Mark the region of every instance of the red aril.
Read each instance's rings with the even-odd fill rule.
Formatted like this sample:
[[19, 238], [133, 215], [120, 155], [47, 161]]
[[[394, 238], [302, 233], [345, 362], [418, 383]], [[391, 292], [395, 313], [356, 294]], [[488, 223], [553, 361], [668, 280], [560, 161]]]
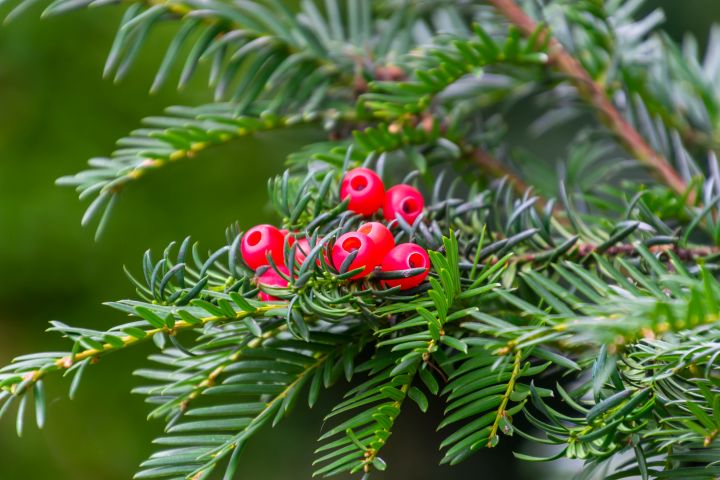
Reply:
[[386, 254], [381, 265], [382, 272], [392, 272], [418, 268], [424, 268], [424, 272], [408, 277], [382, 280], [387, 287], [393, 287], [400, 286], [401, 291], [416, 287], [422, 283], [428, 275], [431, 263], [428, 255], [425, 249], [418, 245], [413, 243], [404, 243], [396, 246]]
[[421, 193], [415, 188], [406, 184], [400, 184], [388, 189], [385, 195], [383, 207], [383, 213], [384, 217], [387, 221], [391, 221], [399, 217], [403, 218], [406, 222], [412, 225], [416, 218], [422, 213], [424, 206], [424, 200]]
[[346, 173], [342, 180], [340, 190], [340, 197], [342, 200], [349, 199], [348, 210], [367, 216], [374, 214], [383, 204], [385, 190], [381, 178], [372, 170], [363, 167], [359, 167], [351, 170]]
[[386, 226], [379, 222], [369, 222], [360, 226], [357, 230], [357, 232], [362, 233], [370, 237], [376, 245], [382, 257], [395, 246], [395, 241], [393, 236], [389, 229]]
[[283, 256], [284, 240], [282, 232], [272, 225], [263, 224], [250, 228], [244, 235], [241, 242], [241, 254], [244, 261], [251, 269], [255, 270], [260, 266], [269, 264], [266, 254], [270, 254], [274, 262], [278, 265], [284, 264]]
[[[272, 268], [267, 268], [262, 274], [257, 277], [257, 282], [259, 286], [263, 286], [284, 288], [288, 286], [289, 282], [276, 271]], [[277, 301], [279, 299], [263, 291], [258, 293], [258, 298], [262, 301]], [[278, 270], [289, 277], [289, 270], [284, 266], [278, 264]]]
[[362, 267], [365, 267], [362, 271], [352, 277], [352, 279], [358, 279], [367, 276], [373, 271], [374, 267], [380, 264], [382, 257], [379, 250], [371, 238], [364, 234], [356, 232], [349, 232], [339, 237], [334, 245], [332, 249], [332, 260], [335, 268], [340, 270], [343, 263], [353, 252], [357, 252], [356, 256], [352, 261], [347, 269], [349, 271]]

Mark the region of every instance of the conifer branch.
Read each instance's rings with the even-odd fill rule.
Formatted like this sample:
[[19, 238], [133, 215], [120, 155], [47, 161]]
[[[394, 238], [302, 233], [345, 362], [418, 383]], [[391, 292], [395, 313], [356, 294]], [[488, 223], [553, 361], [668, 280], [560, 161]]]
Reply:
[[[431, 396], [444, 403], [442, 464], [454, 465], [516, 433], [531, 444], [550, 444], [559, 449], [545, 459], [517, 453], [527, 460], [582, 459], [587, 479], [599, 471], [607, 478], [702, 478], [719, 475], [720, 390], [717, 360], [720, 356], [720, 223], [714, 213], [720, 192], [720, 166], [712, 154], [705, 163], [684, 147], [685, 126], [713, 132], [720, 109], [712, 79], [720, 80], [720, 34], [700, 70], [695, 53], [656, 43], [657, 15], [637, 19], [639, 2], [620, 0], [606, 3], [551, 0], [535, 4], [552, 25], [555, 38], [521, 9], [522, 0], [490, 0], [491, 5], [455, 2], [302, 1], [300, 5], [250, 1], [140, 0], [129, 2], [107, 68], [122, 78], [158, 22], [169, 18], [180, 23], [152, 86], [159, 87], [188, 50], [180, 83], [186, 84], [202, 58], [212, 59], [211, 83], [220, 99], [232, 89], [231, 102], [173, 109], [122, 140], [112, 158], [92, 159], [89, 170], [61, 180], [78, 188], [82, 198], [98, 195], [84, 221], [103, 211], [100, 230], [120, 188], [152, 170], [246, 134], [308, 122], [321, 123], [329, 137], [290, 155], [288, 169], [268, 182], [269, 201], [281, 224], [243, 231], [237, 223], [227, 228], [221, 247], [204, 253], [189, 237], [164, 249], [159, 259], [147, 250], [138, 277], [128, 274], [139, 298], [107, 303], [133, 320], [104, 331], [53, 323], [53, 328], [73, 343], [68, 351], [23, 355], [0, 369], [0, 419], [16, 405], [18, 434], [32, 405], [39, 427], [45, 420], [44, 376], [59, 371], [72, 376], [71, 399], [86, 367], [105, 355], [152, 339], [158, 348], [134, 374], [150, 382], [135, 389], [166, 424], [157, 451], [141, 464], [136, 478], [206, 480], [224, 468], [224, 479], [235, 479], [244, 446], [262, 426], [279, 424], [303, 394], [311, 408], [324, 388], [367, 373], [324, 418], [335, 421], [320, 437], [315, 475], [370, 474], [387, 467], [380, 455], [410, 399], [425, 413]], [[507, 116], [509, 108], [532, 97], [545, 112], [533, 124], [539, 133], [566, 123], [593, 107], [606, 128], [583, 124], [554, 173], [547, 158], [518, 163]], [[646, 167], [661, 179], [656, 182], [615, 181], [625, 168]], [[92, 0], [54, 0], [46, 13], [89, 6]], [[558, 199], [540, 199], [528, 187], [536, 182], [549, 190], [558, 179]], [[669, 83], [662, 86], [665, 70], [642, 69], [668, 54]], [[611, 162], [620, 145], [630, 152], [624, 162]], [[12, 0], [14, 16], [34, 0]], [[381, 229], [377, 242], [361, 232]], [[196, 342], [187, 347], [180, 330]], [[497, 21], [499, 10], [510, 22]]]
[[[79, 362], [88, 361], [94, 362], [104, 355], [124, 349], [151, 340], [156, 336], [161, 334], [174, 335], [181, 331], [195, 329], [201, 324], [226, 320], [228, 317], [216, 316], [201, 317], [198, 322], [190, 322], [183, 320], [176, 321], [172, 326], [166, 326], [145, 330], [140, 334], [122, 336], [115, 342], [102, 344], [97, 347], [66, 355], [53, 359], [49, 359], [46, 364], [39, 368], [22, 373], [14, 382], [3, 385], [2, 389], [7, 390], [14, 394], [18, 393], [17, 387], [21, 385], [23, 389], [27, 388], [28, 382], [35, 383], [44, 378], [47, 374], [70, 369]], [[285, 307], [282, 305], [268, 305], [258, 307], [253, 311], [238, 311], [233, 320], [239, 320], [252, 315], [260, 314]], [[267, 332], [263, 335], [271, 335], [275, 333]], [[256, 339], [250, 342], [257, 342], [262, 340]]]
[[506, 409], [511, 396], [515, 390], [515, 384], [519, 377], [523, 356], [522, 351], [518, 349], [515, 353], [513, 361], [513, 366], [510, 377], [508, 381], [506, 390], [503, 395], [501, 403], [497, 410], [495, 418], [488, 436], [489, 439], [486, 447], [491, 448], [497, 445], [497, 436], [498, 430], [502, 421], [508, 422]]
[[56, 183], [65, 186], [74, 186], [82, 199], [92, 195], [97, 195], [88, 208], [82, 220], [82, 225], [88, 225], [96, 216], [101, 216], [96, 236], [100, 236], [117, 197], [127, 185], [184, 158], [194, 158], [210, 147], [226, 144], [235, 140], [260, 132], [291, 127], [295, 125], [317, 123], [327, 118], [326, 115], [337, 117], [337, 112], [307, 112], [303, 115], [282, 116], [269, 114], [252, 116], [238, 114], [230, 104], [220, 108], [199, 107], [195, 108], [175, 107], [168, 109], [168, 116], [146, 118], [143, 123], [150, 128], [138, 130], [118, 142], [120, 148], [109, 158], [94, 158], [89, 161], [89, 168], [76, 174], [59, 178]]
[[221, 376], [235, 363], [240, 359], [247, 349], [252, 349], [260, 346], [269, 339], [275, 338], [287, 330], [287, 326], [283, 324], [277, 327], [264, 332], [238, 348], [218, 365], [211, 369], [205, 377], [200, 381], [188, 392], [169, 402], [167, 402], [151, 412], [149, 417], [159, 417], [168, 413], [177, 407], [181, 413], [187, 411], [191, 403], [209, 388], [213, 387]]
[[[590, 257], [595, 254], [601, 255], [605, 257], [630, 257], [639, 255], [638, 244], [624, 243], [613, 245], [598, 251], [598, 245], [584, 242], [578, 242], [561, 257], [568, 258], [576, 256], [582, 259]], [[697, 262], [704, 258], [720, 254], [720, 247], [712, 246], [681, 247], [675, 244], [665, 244], [663, 245], [652, 245], [647, 248], [654, 255], [666, 254], [671, 252], [684, 261], [693, 261]], [[549, 256], [555, 249], [542, 251], [521, 253], [511, 258], [510, 262], [520, 264], [553, 261], [559, 260]], [[493, 256], [490, 261], [495, 262], [501, 260]]]
[[[575, 86], [581, 96], [595, 107], [613, 133], [619, 138], [621, 142], [638, 160], [649, 168], [667, 185], [678, 194], [686, 194], [688, 186], [679, 174], [668, 161], [651, 147], [642, 136], [620, 113], [614, 106], [601, 85], [594, 81], [578, 61], [568, 53], [560, 43], [553, 37], [549, 31], [545, 30], [542, 36], [548, 36], [545, 41], [541, 37], [537, 40], [549, 42], [549, 63], [567, 76]], [[487, 0], [492, 4], [513, 24], [517, 26], [527, 37], [531, 35], [539, 29], [537, 23], [531, 18], [512, 0]], [[690, 205], [695, 203], [695, 194], [691, 191], [687, 196], [687, 200]]]
[[[288, 399], [324, 365], [329, 360], [333, 358], [330, 353], [316, 354], [314, 363], [308, 366], [289, 383], [283, 387], [279, 394], [270, 399], [247, 426], [220, 446], [201, 457], [206, 463], [190, 474], [189, 478], [196, 479], [206, 478], [208, 474], [212, 472], [218, 462], [228, 455], [241, 449], [247, 438], [274, 416], [284, 407], [286, 411], [289, 405]], [[235, 468], [236, 461], [231, 460], [231, 468]]]

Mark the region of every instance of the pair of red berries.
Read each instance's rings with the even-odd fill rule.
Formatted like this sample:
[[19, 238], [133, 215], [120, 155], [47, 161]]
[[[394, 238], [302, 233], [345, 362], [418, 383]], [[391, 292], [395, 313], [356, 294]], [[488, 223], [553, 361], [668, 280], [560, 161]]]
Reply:
[[347, 271], [364, 268], [351, 279], [358, 279], [371, 274], [378, 265], [384, 273], [419, 268], [425, 269], [421, 273], [411, 276], [394, 279], [387, 279], [383, 281], [386, 286], [391, 287], [399, 286], [402, 291], [418, 286], [428, 276], [430, 265], [430, 259], [425, 249], [415, 243], [405, 243], [396, 245], [392, 234], [386, 226], [378, 222], [371, 222], [361, 225], [356, 232], [349, 232], [340, 236], [333, 247], [332, 258], [334, 266], [339, 269], [353, 253], [358, 252], [348, 266]]
[[[363, 225], [355, 232], [349, 232], [339, 237], [332, 248], [331, 256], [333, 264], [338, 270], [352, 253], [356, 255], [346, 268], [347, 271], [363, 268], [353, 279], [357, 279], [367, 276], [379, 265], [384, 272], [421, 268], [426, 270], [414, 276], [383, 280], [388, 287], [399, 286], [402, 291], [417, 286], [428, 276], [430, 264], [427, 252], [417, 244], [407, 243], [396, 246], [392, 234], [386, 226], [378, 222], [371, 222]], [[253, 227], [246, 232], [242, 239], [240, 248], [243, 260], [251, 269], [256, 270], [266, 267], [257, 279], [259, 284], [272, 287], [287, 287], [290, 274], [284, 263], [284, 247], [286, 235], [291, 246], [295, 241], [293, 237], [271, 225], [264, 224]], [[310, 250], [308, 239], [302, 238], [297, 241], [295, 259], [298, 264], [302, 264]], [[264, 301], [276, 299], [265, 292], [260, 292], [259, 298]], [[269, 262], [268, 257], [272, 259], [278, 269], [268, 268]]]
[[342, 200], [349, 199], [348, 209], [365, 216], [371, 216], [382, 208], [384, 217], [388, 222], [400, 217], [411, 225], [422, 212], [424, 207], [424, 200], [421, 193], [412, 186], [405, 184], [395, 185], [386, 191], [382, 180], [373, 170], [359, 166], [347, 172], [343, 178], [340, 189], [340, 196]]

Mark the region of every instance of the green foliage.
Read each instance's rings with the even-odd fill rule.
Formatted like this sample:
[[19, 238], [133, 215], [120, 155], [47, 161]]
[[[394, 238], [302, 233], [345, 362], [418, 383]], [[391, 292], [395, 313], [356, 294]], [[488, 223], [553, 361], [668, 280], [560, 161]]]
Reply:
[[[261, 427], [278, 424], [302, 397], [313, 407], [321, 391], [344, 379], [351, 383], [343, 400], [329, 412], [315, 462], [317, 475], [369, 474], [388, 468], [381, 455], [402, 412], [414, 405], [425, 412], [432, 401], [444, 403], [442, 462], [454, 465], [516, 434], [531, 444], [548, 444], [555, 450], [547, 459], [517, 452], [522, 460], [547, 461], [563, 457], [584, 460], [583, 478], [707, 478], [717, 476], [720, 393], [717, 364], [720, 223], [717, 211], [720, 176], [716, 156], [718, 35], [714, 34], [702, 67], [690, 42], [683, 51], [656, 30], [661, 14], [638, 17], [639, 1], [519, 2], [492, 0], [488, 6], [459, 2], [305, 2], [296, 10], [280, 2], [130, 4], [120, 27], [105, 70], [121, 79], [159, 22], [179, 23], [152, 88], [159, 87], [182, 61], [180, 87], [186, 84], [202, 60], [212, 62], [210, 83], [218, 102], [196, 108], [174, 107], [122, 140], [111, 158], [90, 160], [90, 169], [61, 180], [92, 200], [83, 223], [98, 217], [101, 231], [123, 186], [177, 159], [200, 156], [205, 148], [244, 136], [306, 122], [321, 126], [327, 138], [290, 155], [286, 172], [267, 182], [270, 202], [286, 228], [306, 237], [311, 249], [304, 264], [297, 263], [297, 244], [284, 245], [289, 288], [261, 288], [239, 255], [240, 227], [229, 227], [222, 248], [204, 253], [188, 239], [169, 246], [156, 261], [148, 250], [142, 261], [142, 276], [129, 274], [139, 298], [108, 303], [133, 319], [104, 332], [53, 323], [52, 329], [72, 341], [69, 351], [22, 356], [0, 371], [0, 418], [16, 404], [18, 433], [33, 403], [37, 425], [45, 423], [44, 381], [55, 371], [71, 376], [71, 397], [81, 383], [83, 372], [100, 357], [152, 339], [158, 350], [136, 374], [152, 383], [134, 389], [154, 405], [149, 417], [166, 422], [159, 450], [141, 465], [137, 478], [208, 478], [216, 470], [234, 479], [244, 446]], [[380, 270], [360, 282], [349, 281], [355, 272], [329, 265], [325, 258], [337, 237], [366, 221], [347, 209], [337, 194], [344, 171], [359, 165], [375, 168], [388, 184], [413, 183], [427, 193], [426, 209], [412, 224], [398, 220], [396, 242], [416, 242], [428, 250], [433, 267], [427, 282], [413, 289], [385, 288]], [[526, 135], [540, 135], [560, 124], [573, 126], [577, 135], [552, 175], [547, 161], [515, 147], [507, 125], [516, 104], [530, 105], [537, 117]], [[47, 14], [92, 4], [64, 0], [51, 4]], [[257, 302], [259, 288], [280, 299], [276, 302]], [[412, 275], [413, 269], [389, 275]]]

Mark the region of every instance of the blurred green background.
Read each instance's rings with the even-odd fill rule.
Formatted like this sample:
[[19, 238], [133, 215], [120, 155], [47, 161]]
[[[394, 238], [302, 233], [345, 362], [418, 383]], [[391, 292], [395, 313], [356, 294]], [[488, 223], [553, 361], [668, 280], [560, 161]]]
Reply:
[[[265, 180], [282, 169], [283, 157], [313, 132], [301, 130], [261, 135], [201, 154], [197, 160], [178, 162], [125, 191], [103, 240], [98, 243], [78, 224], [84, 209], [72, 191], [53, 186], [55, 178], [82, 169], [87, 158], [112, 152], [115, 140], [138, 126], [141, 118], [174, 104], [195, 104], [209, 100], [200, 74], [187, 93], [176, 93], [170, 86], [154, 96], [146, 94], [171, 30], [157, 31], [157, 50], [146, 49], [128, 78], [119, 85], [101, 78], [102, 66], [121, 12], [113, 7], [39, 20], [36, 8], [0, 30], [0, 365], [23, 353], [67, 348], [56, 335], [42, 333], [51, 319], [102, 330], [124, 319], [100, 303], [134, 295], [122, 272], [123, 264], [137, 271], [142, 253], [149, 247], [156, 251], [189, 234], [209, 248], [221, 246], [225, 226], [238, 219], [243, 227], [273, 219], [266, 206]], [[151, 452], [150, 440], [161, 431], [161, 424], [144, 421], [148, 410], [139, 397], [127, 393], [137, 382], [130, 374], [152, 347], [148, 346], [103, 359], [101, 368], [90, 369], [75, 401], [66, 399], [67, 383], [57, 379], [48, 384], [49, 419], [43, 432], [29, 425], [22, 439], [17, 439], [9, 416], [0, 423], [0, 479], [123, 480], [131, 478], [136, 466]], [[490, 479], [559, 478], [541, 467], [515, 463], [508, 448], [485, 453], [455, 469], [435, 467], [440, 457], [432, 420], [412, 412], [402, 417], [385, 458], [392, 465], [387, 478], [407, 480], [478, 478]], [[323, 414], [339, 392], [333, 392], [311, 413], [302, 408], [276, 430], [264, 431], [246, 451], [239, 478], [286, 479], [310, 478], [312, 454]], [[668, 14], [667, 31], [677, 39], [687, 30], [705, 39], [712, 22], [720, 19], [718, 0], [650, 1], [649, 6], [663, 6]], [[438, 417], [437, 406], [426, 415]]]

